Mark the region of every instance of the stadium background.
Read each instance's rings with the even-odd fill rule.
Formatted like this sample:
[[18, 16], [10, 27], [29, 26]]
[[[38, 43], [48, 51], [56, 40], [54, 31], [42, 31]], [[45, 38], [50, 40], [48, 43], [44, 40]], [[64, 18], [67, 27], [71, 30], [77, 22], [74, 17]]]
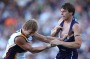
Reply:
[[[81, 26], [81, 30], [82, 34], [81, 32], [83, 42], [81, 48], [77, 51], [79, 51], [79, 58], [77, 59], [90, 59], [90, 0], [0, 0], [0, 59], [3, 59], [1, 58], [3, 54], [5, 51], [6, 45], [9, 37], [12, 33], [21, 28], [22, 25], [25, 21], [30, 19], [33, 18], [37, 19], [39, 23], [39, 28], [38, 32], [42, 34], [47, 36], [50, 35], [51, 30], [57, 23], [57, 22], [61, 16], [60, 13], [60, 6], [66, 2], [70, 2], [71, 3], [75, 6], [76, 12], [75, 11], [75, 16], [78, 20]], [[58, 48], [56, 47], [54, 47], [39, 53], [32, 54], [29, 52], [26, 53], [26, 58], [29, 59], [54, 59], [58, 51]], [[32, 40], [31, 44], [34, 46], [40, 46], [45, 44], [37, 40]]]

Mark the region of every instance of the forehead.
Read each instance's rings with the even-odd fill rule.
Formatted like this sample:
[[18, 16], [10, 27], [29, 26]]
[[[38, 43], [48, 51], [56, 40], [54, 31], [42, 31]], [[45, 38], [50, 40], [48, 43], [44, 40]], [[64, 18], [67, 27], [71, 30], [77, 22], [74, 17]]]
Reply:
[[30, 30], [26, 30], [28, 31], [32, 31], [32, 29], [28, 29]]
[[64, 11], [68, 11], [68, 10], [61, 8], [60, 10], [61, 12]]
[[30, 29], [26, 31], [30, 32], [36, 32], [34, 30]]

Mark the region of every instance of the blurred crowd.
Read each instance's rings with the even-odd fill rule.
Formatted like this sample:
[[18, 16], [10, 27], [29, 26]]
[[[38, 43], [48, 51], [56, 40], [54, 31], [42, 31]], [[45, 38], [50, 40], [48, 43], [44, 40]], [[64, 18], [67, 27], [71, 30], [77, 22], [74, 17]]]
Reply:
[[[81, 29], [81, 34], [83, 42], [81, 48], [77, 51], [79, 51], [79, 58], [77, 59], [90, 59], [90, 43], [89, 45], [90, 41], [90, 0], [0, 0], [0, 59], [1, 59], [2, 56], [5, 51], [5, 50], [7, 43], [8, 40], [11, 34], [15, 32], [15, 31], [20, 29], [21, 28], [23, 23], [28, 20], [34, 18], [39, 22], [38, 25], [39, 23], [39, 28], [38, 32], [41, 34], [48, 36], [50, 36], [51, 31], [57, 23], [60, 17], [61, 17], [60, 10], [61, 4], [62, 6], [65, 2], [69, 2], [72, 3], [75, 7], [76, 11], [74, 16], [76, 17], [78, 22], [80, 23]], [[58, 48], [57, 47], [53, 47], [53, 48], [48, 49], [42, 52], [33, 54], [29, 52], [26, 53], [26, 58], [29, 59], [54, 59], [58, 51]], [[32, 43], [31, 41], [32, 46], [39, 46], [44, 45], [44, 42], [41, 42], [33, 38]]]

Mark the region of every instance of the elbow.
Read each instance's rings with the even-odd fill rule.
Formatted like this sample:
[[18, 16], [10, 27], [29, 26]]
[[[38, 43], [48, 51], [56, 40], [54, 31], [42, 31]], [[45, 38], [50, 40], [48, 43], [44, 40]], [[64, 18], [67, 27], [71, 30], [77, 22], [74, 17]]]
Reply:
[[52, 38], [53, 37], [55, 36], [51, 34]]
[[35, 53], [36, 50], [33, 48], [31, 48], [30, 50], [29, 48], [29, 52], [34, 53]]
[[36, 53], [41, 52], [41, 51], [34, 48], [31, 48], [29, 51], [29, 52], [34, 53]]
[[31, 48], [26, 48], [25, 50], [30, 52], [33, 53], [35, 52], [35, 49]]
[[52, 33], [51, 34], [52, 37], [56, 36], [56, 34]]
[[80, 41], [76, 41], [77, 48], [79, 49], [81, 47], [82, 41], [83, 40], [78, 40]]
[[81, 43], [77, 42], [79, 43], [76, 43], [78, 50], [81, 46]]
[[79, 49], [80, 47], [81, 46], [76, 47]]
[[52, 31], [51, 30], [51, 35], [52, 37], [56, 36], [56, 32]]
[[54, 36], [52, 32], [51, 33], [52, 38]]

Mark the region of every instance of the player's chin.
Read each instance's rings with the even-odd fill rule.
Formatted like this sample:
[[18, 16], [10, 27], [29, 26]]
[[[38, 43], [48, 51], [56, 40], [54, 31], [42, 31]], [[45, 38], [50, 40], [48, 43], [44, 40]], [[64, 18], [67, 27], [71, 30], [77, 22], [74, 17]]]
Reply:
[[62, 17], [64, 21], [65, 19], [67, 18], [63, 16], [64, 17]]

